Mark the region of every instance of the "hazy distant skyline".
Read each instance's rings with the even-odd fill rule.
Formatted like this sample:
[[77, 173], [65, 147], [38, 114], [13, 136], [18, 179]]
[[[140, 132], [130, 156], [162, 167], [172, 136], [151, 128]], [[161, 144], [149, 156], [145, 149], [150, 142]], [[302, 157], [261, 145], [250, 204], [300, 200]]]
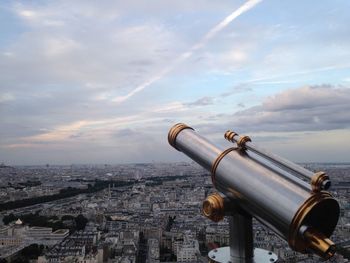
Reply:
[[212, 1], [206, 0], [184, 1], [70, 1], [66, 0], [48, 1], [4, 1], [0, 3], [0, 161], [10, 165], [21, 164], [121, 163], [189, 160], [167, 144], [167, 132], [176, 122], [185, 122], [216, 143], [226, 144], [222, 136], [228, 128], [250, 135], [255, 142], [274, 152], [297, 162], [348, 162], [350, 154], [350, 33], [349, 1], [324, 1], [317, 6], [314, 1], [254, 1], [251, 7], [216, 34], [206, 39], [207, 34], [228, 16], [243, 5], [245, 1]]

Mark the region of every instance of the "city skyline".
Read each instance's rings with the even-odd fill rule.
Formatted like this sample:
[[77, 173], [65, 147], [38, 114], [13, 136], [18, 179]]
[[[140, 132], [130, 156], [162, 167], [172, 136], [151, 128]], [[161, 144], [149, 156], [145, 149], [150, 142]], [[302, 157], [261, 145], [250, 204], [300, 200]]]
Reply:
[[[348, 162], [350, 151], [350, 59], [350, 25], [347, 11], [350, 5], [347, 1], [324, 1], [321, 6], [310, 2], [281, 1], [225, 1], [215, 2], [203, 0], [189, 2], [139, 1], [95, 3], [91, 1], [37, 1], [0, 2], [0, 161], [10, 165], [24, 164], [119, 163], [182, 161], [186, 159], [167, 144], [167, 132], [176, 122], [185, 122], [216, 143], [225, 144], [223, 133], [229, 129], [250, 135], [253, 141], [276, 153], [297, 162]], [[215, 30], [220, 23], [247, 3], [252, 5], [219, 30]]]

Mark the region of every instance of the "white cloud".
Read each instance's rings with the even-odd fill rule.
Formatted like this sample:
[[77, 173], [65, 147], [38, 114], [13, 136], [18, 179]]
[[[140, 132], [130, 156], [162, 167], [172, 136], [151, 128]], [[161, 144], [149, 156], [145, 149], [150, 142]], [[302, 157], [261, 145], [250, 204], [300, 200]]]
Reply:
[[13, 94], [9, 93], [2, 93], [4, 94], [0, 94], [0, 103], [4, 102], [8, 102], [14, 100], [15, 98]]
[[[2, 52], [4, 56], [0, 61], [0, 67], [1, 73], [0, 80], [5, 86], [0, 88], [5, 89], [8, 83], [8, 89], [24, 90], [35, 90], [51, 83], [68, 85], [83, 86], [86, 82], [90, 83], [95, 87], [100, 87], [114, 96], [121, 94], [145, 81], [148, 77], [161, 69], [168, 63], [169, 59], [180, 53], [184, 45], [183, 40], [157, 20], [133, 22], [133, 17], [129, 23], [120, 18], [120, 12], [127, 12], [126, 6], [122, 9], [112, 1], [103, 3], [97, 5], [91, 2], [56, 1], [49, 4], [39, 5], [24, 2], [14, 5], [14, 11], [24, 22], [28, 29], [6, 48], [11, 51]], [[49, 26], [61, 24], [59, 28], [53, 28]]]
[[188, 109], [183, 103], [179, 102], [171, 102], [171, 103], [164, 105], [160, 107], [156, 107], [154, 110], [154, 112], [159, 113], [172, 113], [177, 112], [184, 111]]
[[[197, 41], [224, 17], [241, 5], [242, 1], [213, 1], [209, 0], [175, 1], [149, 0], [111, 1], [60, 0], [47, 2], [27, 1], [18, 1], [0, 5], [13, 10], [14, 16], [9, 16], [7, 31], [0, 47], [0, 93], [1, 145], [12, 145], [12, 154], [25, 160], [31, 157], [31, 147], [36, 147], [37, 161], [48, 156], [60, 158], [88, 161], [94, 159], [87, 152], [92, 150], [97, 161], [110, 156], [126, 157], [116, 153], [119, 145], [131, 159], [143, 146], [153, 151], [158, 146], [162, 158], [167, 151], [166, 136], [168, 128], [175, 122], [186, 122], [190, 125], [202, 127], [208, 135], [214, 130], [217, 134], [233, 126], [245, 131], [256, 132], [260, 130], [283, 133], [289, 129], [300, 133], [303, 129], [315, 131], [343, 128], [349, 123], [347, 101], [348, 97], [344, 87], [302, 88], [272, 96], [262, 101], [261, 97], [278, 91], [275, 87], [290, 88], [292, 83], [313, 73], [312, 83], [336, 83], [338, 78], [347, 83], [346, 70], [348, 66], [348, 35], [339, 33], [348, 31], [348, 25], [340, 21], [341, 31], [336, 27], [324, 46], [313, 39], [327, 32], [327, 28], [318, 29], [294, 18], [289, 21], [277, 3], [272, 10], [267, 2], [243, 16], [201, 49], [202, 43]], [[159, 82], [161, 75], [169, 73], [169, 67], [179, 55], [187, 63], [176, 64], [176, 69]], [[142, 136], [147, 136], [147, 143], [137, 136], [138, 131], [143, 131]], [[282, 14], [271, 19], [270, 12], [277, 11]], [[5, 149], [0, 157], [6, 157], [11, 152]], [[150, 83], [155, 84], [152, 89], [143, 90]], [[127, 103], [120, 104], [113, 102], [113, 98]], [[306, 44], [305, 36], [309, 38]]]
[[18, 14], [22, 17], [26, 19], [27, 19], [31, 20], [36, 18], [37, 17], [37, 13], [34, 11], [30, 10], [26, 10], [22, 9], [24, 10], [18, 10]]
[[232, 125], [238, 127], [242, 130], [247, 131], [314, 131], [327, 130], [346, 129], [350, 127], [350, 89], [342, 87], [335, 87], [328, 85], [320, 86], [308, 86], [300, 88], [287, 90], [265, 99], [262, 104], [236, 113], [232, 117]]

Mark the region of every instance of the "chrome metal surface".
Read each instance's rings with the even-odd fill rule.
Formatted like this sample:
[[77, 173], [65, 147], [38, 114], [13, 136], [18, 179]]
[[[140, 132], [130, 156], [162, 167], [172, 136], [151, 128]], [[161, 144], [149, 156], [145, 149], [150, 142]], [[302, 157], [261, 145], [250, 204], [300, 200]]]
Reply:
[[[233, 262], [230, 255], [230, 247], [222, 247], [210, 251], [208, 254], [209, 262], [226, 263], [233, 263]], [[272, 263], [277, 262], [278, 258], [276, 254], [270, 251], [258, 248], [254, 248], [254, 257], [252, 262], [257, 263]]]
[[252, 217], [248, 214], [244, 214], [236, 212], [231, 216], [229, 216], [230, 238], [230, 251], [231, 259], [232, 263], [251, 263], [255, 261], [253, 261], [254, 253], [253, 240]]
[[[221, 160], [216, 170], [215, 183], [217, 189], [228, 197], [237, 199], [240, 205], [249, 213], [253, 215], [260, 221], [274, 230], [279, 235], [285, 239], [288, 239], [289, 227], [297, 210], [310, 195], [309, 189], [299, 187], [294, 183], [282, 177], [276, 172], [270, 168], [261, 165], [261, 158], [253, 153], [248, 153], [237, 150], [229, 153]], [[217, 147], [193, 130], [185, 129], [178, 134], [176, 140], [177, 149], [183, 152], [205, 168], [210, 171], [213, 164], [223, 150]]]
[[212, 165], [217, 157], [222, 151], [222, 149], [220, 149], [194, 131], [189, 129], [182, 130], [177, 136], [176, 141], [177, 150], [178, 149], [183, 152], [206, 169], [210, 171]]
[[291, 174], [287, 171], [276, 165], [275, 163], [268, 160], [264, 158], [260, 155], [258, 155], [253, 152], [248, 151], [249, 156], [258, 163], [275, 172], [289, 181], [294, 183], [306, 190], [308, 191], [312, 191], [312, 187], [311, 187], [310, 183], [304, 181], [298, 177], [295, 176]]
[[[225, 139], [229, 141], [237, 144], [242, 150], [253, 152], [258, 155], [262, 157], [266, 160], [275, 164], [273, 165], [285, 169], [289, 172], [285, 175], [281, 174], [281, 175], [298, 184], [302, 185], [301, 182], [300, 177], [305, 178], [309, 180], [311, 184], [311, 191], [318, 192], [322, 190], [326, 190], [330, 188], [331, 182], [324, 172], [320, 172], [314, 173], [306, 169], [301, 166], [265, 150], [252, 143], [249, 136], [241, 136], [236, 133], [232, 131], [228, 130], [224, 135]], [[288, 175], [290, 173], [295, 176], [289, 177]], [[318, 178], [318, 175], [322, 174], [322, 178]]]
[[[311, 192], [309, 186], [299, 182], [297, 183], [290, 178], [294, 176], [289, 170], [282, 166], [276, 167], [275, 162], [249, 150], [242, 150], [236, 149], [227, 153], [220, 161], [212, 177], [215, 182], [215, 187], [222, 193], [234, 201], [245, 211], [273, 230], [284, 239], [288, 241], [291, 247], [297, 251], [305, 253], [308, 248], [309, 240], [304, 240], [303, 236], [299, 234], [300, 227], [305, 224], [315, 229], [328, 238], [332, 233], [337, 223], [339, 216], [339, 205], [329, 193], [321, 191], [317, 193]], [[197, 162], [210, 172], [217, 159], [221, 156], [223, 151], [201, 136], [197, 134], [194, 130], [186, 129], [178, 133], [176, 140], [176, 148], [184, 153]]]
[[246, 145], [247, 149], [252, 151], [270, 160], [275, 162], [288, 169], [292, 172], [298, 174], [296, 175], [301, 175], [309, 179], [314, 175], [314, 173], [304, 168], [303, 167], [281, 157], [267, 151], [257, 146], [253, 143], [251, 142], [247, 142]]
[[236, 151], [228, 153], [222, 160], [217, 169], [215, 181], [216, 181], [216, 188], [227, 196], [238, 199], [242, 207], [259, 220], [270, 227], [278, 234], [286, 239], [288, 238], [289, 228], [294, 216], [299, 208], [310, 195], [309, 191], [297, 186], [273, 171], [262, 165], [245, 152]]

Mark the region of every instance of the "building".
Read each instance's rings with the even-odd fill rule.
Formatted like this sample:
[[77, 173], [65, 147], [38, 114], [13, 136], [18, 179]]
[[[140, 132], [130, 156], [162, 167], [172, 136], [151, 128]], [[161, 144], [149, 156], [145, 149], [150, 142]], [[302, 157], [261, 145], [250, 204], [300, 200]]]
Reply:
[[160, 251], [159, 242], [157, 239], [151, 238], [152, 239], [148, 239], [147, 246], [147, 263], [156, 263], [160, 262]]
[[20, 220], [17, 220], [15, 224], [14, 224], [0, 228], [0, 258], [6, 258], [10, 257], [14, 255], [25, 247], [34, 244], [42, 244], [46, 246], [52, 246], [60, 242], [64, 239], [69, 235], [69, 230], [65, 229], [59, 229], [52, 233], [52, 228], [42, 227], [32, 227], [24, 226]]
[[190, 262], [197, 261], [198, 257], [200, 254], [199, 249], [199, 245], [198, 240], [195, 239], [188, 235], [184, 235], [183, 242], [179, 242], [179, 240], [178, 239], [176, 255], [178, 263], [179, 262]]

